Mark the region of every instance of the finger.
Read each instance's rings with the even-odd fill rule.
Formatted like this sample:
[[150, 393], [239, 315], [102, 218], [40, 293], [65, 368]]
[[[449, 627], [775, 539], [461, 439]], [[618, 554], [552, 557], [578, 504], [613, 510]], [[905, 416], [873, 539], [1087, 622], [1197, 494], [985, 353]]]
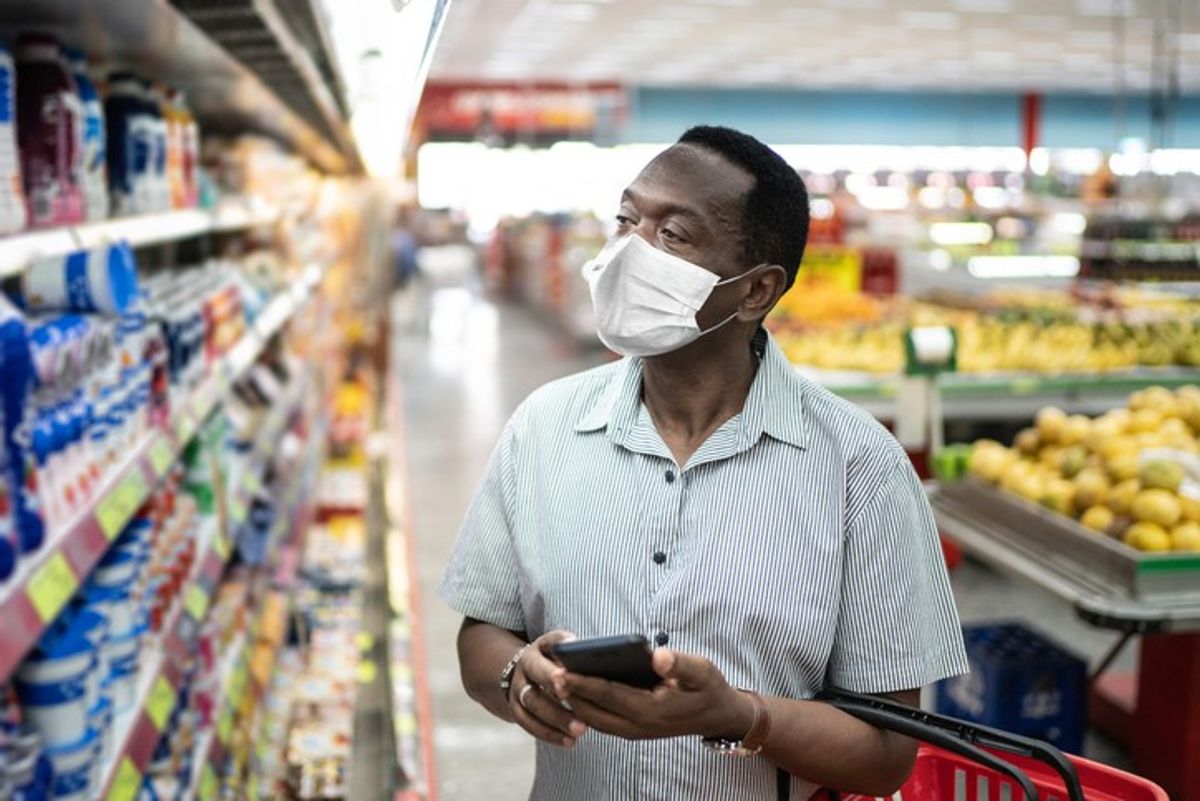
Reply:
[[656, 673], [665, 679], [675, 679], [681, 687], [688, 689], [698, 689], [708, 685], [712, 680], [714, 668], [710, 661], [700, 656], [659, 648], [653, 652], [652, 663]]
[[515, 722], [523, 729], [536, 738], [547, 743], [566, 748], [574, 746], [574, 739], [566, 735], [539, 719], [514, 699], [510, 703]]
[[573, 738], [578, 738], [587, 732], [587, 726], [556, 700], [541, 690], [531, 685], [526, 685], [527, 689], [522, 689], [518, 697], [518, 701], [530, 715], [564, 735]]
[[563, 680], [569, 699], [583, 698], [598, 706], [627, 718], [636, 717], [638, 713], [654, 696], [649, 691], [602, 679], [570, 673], [566, 673]]
[[561, 697], [560, 691], [563, 687], [562, 679], [566, 671], [561, 665], [542, 654], [538, 648], [528, 650], [518, 664], [517, 672], [522, 673], [529, 682], [548, 689]]
[[637, 725], [625, 717], [604, 708], [584, 698], [572, 695], [569, 700], [574, 715], [589, 726], [599, 731], [629, 739], [638, 738], [645, 735]]

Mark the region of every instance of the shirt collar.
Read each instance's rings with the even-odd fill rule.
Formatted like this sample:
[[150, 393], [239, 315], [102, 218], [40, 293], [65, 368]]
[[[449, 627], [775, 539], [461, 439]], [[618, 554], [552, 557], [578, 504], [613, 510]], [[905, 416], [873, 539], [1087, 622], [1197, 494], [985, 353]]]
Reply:
[[[804, 409], [805, 383], [766, 329], [760, 328], [751, 344], [760, 357], [760, 364], [741, 415], [741, 433], [747, 445], [755, 441], [764, 433], [775, 439], [799, 448], [805, 448], [807, 441]], [[641, 403], [642, 359], [627, 357], [621, 361], [604, 390], [574, 426], [577, 432], [592, 432], [605, 429], [615, 441], [635, 424]]]

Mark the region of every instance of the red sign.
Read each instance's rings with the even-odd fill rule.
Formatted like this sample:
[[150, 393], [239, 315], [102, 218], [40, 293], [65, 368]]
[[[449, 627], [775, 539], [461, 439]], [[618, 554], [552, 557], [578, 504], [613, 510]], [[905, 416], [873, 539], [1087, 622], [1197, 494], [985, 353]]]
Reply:
[[500, 136], [520, 138], [523, 133], [535, 137], [548, 135], [578, 138], [610, 132], [625, 119], [627, 108], [626, 92], [621, 85], [613, 83], [445, 83], [431, 82], [425, 86], [417, 116], [418, 130], [423, 131], [426, 139]]

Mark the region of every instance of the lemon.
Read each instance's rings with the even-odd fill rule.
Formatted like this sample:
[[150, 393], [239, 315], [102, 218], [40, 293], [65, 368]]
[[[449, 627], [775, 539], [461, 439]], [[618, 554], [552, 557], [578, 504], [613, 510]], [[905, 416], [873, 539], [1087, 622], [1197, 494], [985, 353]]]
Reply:
[[1170, 533], [1172, 550], [1179, 551], [1200, 551], [1200, 523], [1188, 521], [1180, 524], [1173, 528]]
[[1068, 423], [1068, 417], [1065, 412], [1055, 407], [1047, 407], [1040, 410], [1035, 417], [1035, 426], [1044, 443], [1058, 442]]
[[1169, 459], [1155, 459], [1142, 464], [1139, 471], [1139, 479], [1144, 487], [1151, 489], [1163, 489], [1173, 492], [1177, 491], [1183, 478], [1183, 468], [1176, 462]]
[[1119, 482], [1138, 477], [1140, 469], [1139, 457], [1135, 454], [1124, 455], [1108, 460], [1107, 465], [1107, 469], [1110, 476], [1114, 481]]
[[1130, 432], [1135, 433], [1147, 433], [1156, 432], [1161, 425], [1164, 419], [1163, 413], [1159, 410], [1147, 408], [1143, 408], [1134, 412], [1130, 421], [1129, 428]]
[[1107, 495], [1106, 503], [1117, 515], [1128, 515], [1134, 499], [1141, 490], [1140, 482], [1136, 479], [1128, 479], [1113, 486]]
[[1171, 547], [1171, 537], [1163, 527], [1150, 522], [1138, 522], [1130, 526], [1125, 533], [1123, 540], [1126, 544], [1139, 550], [1153, 552], [1169, 551]]
[[1182, 516], [1186, 521], [1200, 523], [1200, 499], [1189, 495], [1183, 494], [1178, 496], [1181, 506]]
[[1087, 416], [1077, 414], [1069, 417], [1059, 436], [1061, 442], [1065, 445], [1073, 445], [1085, 442], [1091, 430], [1092, 422]]
[[1075, 487], [1073, 483], [1065, 479], [1058, 478], [1047, 481], [1039, 500], [1046, 507], [1062, 515], [1069, 516], [1073, 515], [1074, 505]]
[[1178, 498], [1174, 494], [1162, 489], [1145, 489], [1138, 493], [1133, 500], [1130, 510], [1136, 520], [1158, 524], [1163, 527], [1169, 527], [1175, 525], [1180, 519], [1182, 511]]
[[1098, 469], [1092, 468], [1087, 468], [1078, 473], [1074, 478], [1075, 494], [1075, 501], [1079, 508], [1085, 509], [1105, 503], [1110, 489], [1110, 483], [1106, 475]]
[[1103, 533], [1107, 531], [1112, 525], [1115, 519], [1113, 511], [1104, 506], [1093, 506], [1085, 510], [1080, 519], [1080, 523], [1084, 526], [1095, 531]]
[[1019, 432], [1014, 440], [1014, 446], [1021, 454], [1032, 456], [1036, 454], [1041, 444], [1041, 440], [1037, 430], [1033, 428], [1026, 428]]

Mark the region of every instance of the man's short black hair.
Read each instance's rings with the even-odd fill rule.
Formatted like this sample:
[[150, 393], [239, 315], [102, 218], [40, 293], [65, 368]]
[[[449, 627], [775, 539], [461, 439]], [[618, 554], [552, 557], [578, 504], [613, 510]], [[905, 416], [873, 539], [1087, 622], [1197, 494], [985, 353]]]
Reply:
[[809, 226], [810, 214], [807, 190], [800, 176], [780, 155], [756, 138], [727, 127], [701, 125], [690, 128], [679, 138], [678, 143], [701, 148], [717, 154], [749, 173], [754, 179], [754, 184], [744, 199], [743, 222], [744, 250], [750, 264], [778, 264], [788, 271], [788, 288], [794, 281], [805, 250]]

